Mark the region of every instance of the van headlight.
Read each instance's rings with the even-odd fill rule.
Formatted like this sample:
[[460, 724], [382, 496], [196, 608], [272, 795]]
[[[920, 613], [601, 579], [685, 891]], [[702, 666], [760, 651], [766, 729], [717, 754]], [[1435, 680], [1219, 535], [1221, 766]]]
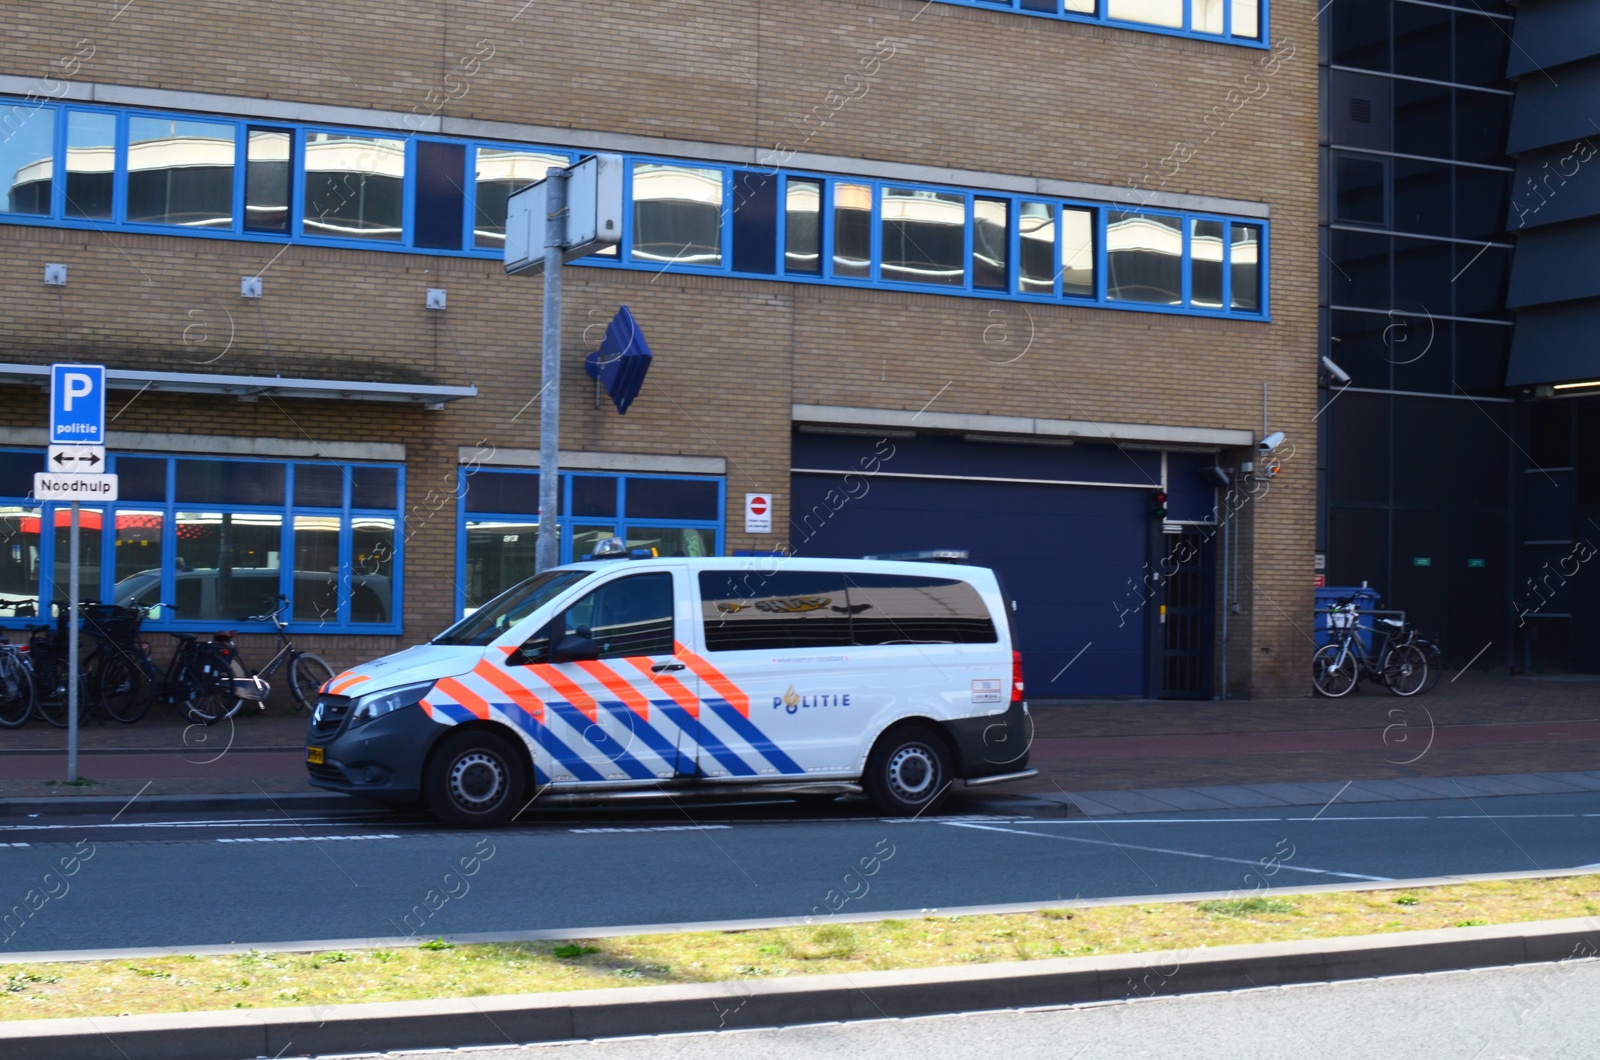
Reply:
[[356, 701], [351, 716], [350, 727], [354, 728], [396, 710], [417, 704], [431, 691], [435, 682], [429, 681], [399, 687], [359, 697]]

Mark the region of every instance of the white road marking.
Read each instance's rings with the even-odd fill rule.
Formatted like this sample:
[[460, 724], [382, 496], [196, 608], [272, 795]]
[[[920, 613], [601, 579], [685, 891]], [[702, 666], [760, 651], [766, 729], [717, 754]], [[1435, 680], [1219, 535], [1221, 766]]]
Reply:
[[26, 848], [30, 846], [30, 844], [25, 842], [11, 842], [13, 843], [0, 842], [0, 848], [7, 847], [22, 848]]
[[24, 824], [0, 826], [0, 832], [10, 831], [77, 830], [185, 828], [260, 827], [293, 827], [305, 824], [347, 824], [362, 823], [346, 818], [296, 818], [296, 819], [185, 821], [130, 822], [120, 823]]
[[733, 826], [724, 824], [708, 824], [704, 825], [670, 825], [654, 826], [569, 828], [568, 831], [575, 834], [615, 833], [639, 833], [716, 830], [730, 830]]
[[[1065, 837], [1018, 829], [1002, 828], [996, 826], [950, 822], [954, 826], [1060, 840], [1070, 842], [1146, 852], [1239, 864], [1259, 869], [1260, 861], [1178, 850], [1074, 837]], [[1279, 862], [1281, 869], [1320, 875], [1375, 882], [1390, 882], [1392, 878], [1319, 869]]]
[[266, 843], [311, 842], [369, 840], [388, 840], [402, 838], [396, 834], [365, 834], [367, 835], [283, 836], [227, 838], [216, 838], [217, 843]]

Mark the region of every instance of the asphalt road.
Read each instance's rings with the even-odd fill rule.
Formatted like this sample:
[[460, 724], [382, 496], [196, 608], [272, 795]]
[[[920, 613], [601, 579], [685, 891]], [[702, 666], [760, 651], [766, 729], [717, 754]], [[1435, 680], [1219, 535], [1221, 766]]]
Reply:
[[1097, 820], [1055, 815], [1035, 801], [1029, 815], [973, 812], [1016, 804], [953, 801], [946, 816], [912, 821], [872, 818], [863, 804], [840, 804], [823, 815], [788, 804], [550, 811], [531, 823], [485, 833], [443, 831], [430, 819], [355, 813], [300, 817], [57, 819], [0, 824], [0, 916], [0, 955], [41, 951], [416, 937], [768, 918], [805, 919], [849, 914], [1207, 891], [1239, 891], [1447, 875], [1565, 868], [1600, 864], [1600, 792], [1229, 812], [1210, 811]]
[[[565, 1044], [451, 1051], [470, 1060], [734, 1060], [855, 1060], [864, 1056], [889, 1060], [961, 1060], [998, 1055], [1019, 1060], [1113, 1060], [1184, 1057], [1199, 1060], [1386, 1060], [1396, 1057], [1478, 1060], [1589, 1058], [1596, 1055], [1595, 1032], [1588, 1018], [1600, 993], [1600, 963], [1588, 961], [1168, 998], [1040, 1011], [987, 1013]], [[387, 1053], [386, 1060], [421, 1060], [439, 1053]]]

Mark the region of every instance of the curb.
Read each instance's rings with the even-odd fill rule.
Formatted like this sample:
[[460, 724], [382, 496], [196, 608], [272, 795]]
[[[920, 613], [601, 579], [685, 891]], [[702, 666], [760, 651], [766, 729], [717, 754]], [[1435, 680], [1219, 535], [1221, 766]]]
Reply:
[[445, 1000], [0, 1023], [0, 1044], [9, 1060], [50, 1060], [62, 1056], [99, 1060], [204, 1060], [454, 1048], [743, 1029], [966, 1012], [1024, 1009], [1242, 989], [1591, 958], [1600, 952], [1600, 919], [1579, 919], [1250, 945], [1176, 953], [1139, 954], [846, 975]]
[[136, 813], [164, 811], [175, 812], [253, 811], [278, 807], [303, 811], [378, 809], [376, 805], [354, 797], [340, 794], [311, 792], [287, 792], [289, 793], [187, 794], [139, 796], [68, 795], [40, 798], [0, 798], [0, 818], [116, 814], [124, 810]]

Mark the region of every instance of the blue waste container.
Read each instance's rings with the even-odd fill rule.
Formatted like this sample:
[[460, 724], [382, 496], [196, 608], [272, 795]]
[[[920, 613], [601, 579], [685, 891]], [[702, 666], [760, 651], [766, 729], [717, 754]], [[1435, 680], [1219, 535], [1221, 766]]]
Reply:
[[1363, 644], [1370, 653], [1373, 647], [1372, 619], [1368, 617], [1370, 612], [1377, 607], [1381, 595], [1377, 590], [1361, 586], [1324, 586], [1315, 589], [1314, 637], [1318, 646], [1330, 643], [1329, 622], [1332, 615], [1324, 613], [1346, 598], [1352, 598], [1358, 612], [1358, 623]]

